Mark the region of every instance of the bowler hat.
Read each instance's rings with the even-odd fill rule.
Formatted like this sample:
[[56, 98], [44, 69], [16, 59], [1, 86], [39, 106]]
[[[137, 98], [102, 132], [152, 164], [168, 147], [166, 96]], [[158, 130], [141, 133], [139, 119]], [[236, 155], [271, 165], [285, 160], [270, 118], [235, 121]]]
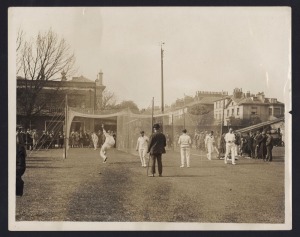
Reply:
[[153, 128], [158, 129], [160, 128], [160, 125], [159, 124], [155, 124], [154, 123]]

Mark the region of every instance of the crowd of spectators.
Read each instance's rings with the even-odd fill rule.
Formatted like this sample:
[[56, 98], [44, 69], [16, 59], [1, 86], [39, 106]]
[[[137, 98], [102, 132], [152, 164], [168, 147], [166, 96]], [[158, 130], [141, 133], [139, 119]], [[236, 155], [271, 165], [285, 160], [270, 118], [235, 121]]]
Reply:
[[[63, 148], [65, 141], [65, 133], [62, 131], [49, 131], [45, 130], [43, 131], [39, 131], [36, 129], [25, 129], [21, 128], [19, 133], [24, 143], [26, 150], [52, 149], [59, 148]], [[91, 138], [93, 132], [85, 131], [80, 130], [76, 131], [73, 129], [70, 133], [69, 140], [69, 146], [72, 148], [90, 148], [95, 147]], [[97, 146], [100, 147], [102, 146], [105, 140], [105, 136], [100, 129], [96, 134], [98, 137], [98, 142]], [[113, 137], [116, 139], [116, 135], [115, 132], [111, 131]]]
[[[272, 155], [271, 153], [273, 146], [280, 146], [282, 143], [279, 136], [278, 142], [274, 137], [278, 134], [273, 135], [269, 130], [266, 131], [260, 131], [244, 133], [242, 134], [234, 131], [235, 139], [235, 155], [241, 157], [261, 159], [272, 161]], [[191, 136], [192, 140], [192, 147], [197, 150], [207, 152], [207, 148], [205, 142], [207, 136], [211, 133], [208, 131], [203, 131], [195, 130], [193, 136]], [[225, 137], [226, 133], [221, 134], [218, 131], [214, 133], [214, 137], [216, 150], [218, 150], [217, 154], [220, 159], [224, 158], [226, 151], [226, 144]], [[175, 141], [179, 139], [179, 134], [175, 134]], [[175, 146], [177, 145], [175, 142]]]

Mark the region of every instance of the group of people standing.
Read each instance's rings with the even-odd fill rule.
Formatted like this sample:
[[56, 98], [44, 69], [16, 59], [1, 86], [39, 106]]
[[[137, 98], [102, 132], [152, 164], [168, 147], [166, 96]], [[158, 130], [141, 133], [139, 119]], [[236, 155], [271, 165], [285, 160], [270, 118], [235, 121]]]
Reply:
[[[153, 128], [154, 132], [149, 138], [146, 136], [144, 131], [140, 131], [140, 136], [137, 140], [136, 151], [138, 151], [141, 162], [142, 167], [147, 167], [146, 162], [146, 154], [150, 152], [150, 158], [149, 163], [151, 160], [150, 168], [151, 172], [150, 177], [154, 177], [155, 172], [155, 164], [157, 160], [158, 166], [158, 171], [160, 178], [162, 175], [162, 155], [166, 152], [165, 148], [167, 145], [167, 138], [160, 130], [160, 124], [154, 124]], [[187, 130], [183, 129], [181, 134], [178, 138], [177, 144], [180, 148], [181, 160], [180, 158], [181, 163], [180, 167], [190, 167], [190, 151], [192, 143], [191, 137], [187, 134]], [[213, 131], [207, 137], [205, 143], [209, 152], [208, 156], [211, 160], [211, 153], [214, 148], [214, 142]]]
[[[106, 136], [102, 130], [98, 130], [98, 132], [94, 132], [84, 131], [85, 132], [79, 131], [75, 131], [73, 128], [70, 134], [70, 141], [69, 143], [71, 148], [75, 148], [77, 147], [82, 148], [86, 147], [90, 148], [94, 148], [95, 150], [102, 147], [105, 141]], [[109, 131], [109, 132], [114, 138], [116, 141], [116, 135], [113, 131]]]
[[[224, 162], [226, 165], [230, 159], [233, 165], [236, 165], [237, 156], [240, 155], [242, 156], [248, 152], [249, 157], [260, 159], [267, 161], [272, 161], [273, 138], [272, 137], [270, 131], [256, 132], [256, 135], [251, 132], [243, 136], [241, 134], [235, 133], [231, 127], [228, 132], [220, 137], [218, 143], [213, 131], [206, 133], [205, 137], [203, 137], [203, 141], [204, 147], [207, 153], [206, 155], [208, 160], [212, 160], [212, 153], [215, 152], [218, 158], [221, 158], [219, 153], [224, 152]], [[161, 154], [165, 153], [166, 142], [167, 140], [165, 135], [159, 131], [159, 124], [154, 124], [154, 132], [149, 139], [142, 130], [137, 141], [136, 149], [139, 153], [139, 156], [141, 161], [142, 167], [147, 167], [146, 162], [146, 154], [150, 152], [151, 164], [151, 177], [153, 177], [155, 173], [155, 162], [157, 159], [159, 176], [162, 176], [162, 169]], [[181, 163], [180, 167], [190, 167], [190, 152], [193, 142], [186, 129], [183, 129], [181, 134], [178, 138], [177, 144], [180, 148]]]
[[65, 136], [63, 132], [60, 132], [56, 133], [53, 131], [49, 131], [45, 130], [41, 133], [36, 129], [28, 129], [27, 128], [26, 133], [24, 129], [20, 127], [19, 134], [21, 136], [25, 146], [26, 150], [47, 149], [58, 148], [62, 148], [64, 144], [64, 140]]
[[235, 134], [231, 127], [228, 133], [223, 136], [224, 142], [226, 144], [225, 163], [227, 163], [227, 158], [230, 152], [232, 160], [232, 163], [235, 164], [235, 158], [238, 154], [243, 157], [246, 153], [248, 156], [248, 158], [261, 159], [264, 161], [272, 161], [273, 138], [270, 131], [257, 131], [256, 134], [250, 132], [245, 135], [241, 136], [240, 134]]

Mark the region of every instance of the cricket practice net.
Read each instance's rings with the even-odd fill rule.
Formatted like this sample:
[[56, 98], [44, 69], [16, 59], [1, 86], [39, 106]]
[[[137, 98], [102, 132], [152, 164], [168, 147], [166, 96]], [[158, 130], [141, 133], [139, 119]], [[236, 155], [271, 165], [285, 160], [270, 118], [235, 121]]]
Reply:
[[[137, 154], [136, 149], [137, 140], [141, 131], [144, 131], [146, 136], [150, 137], [153, 131], [152, 127], [154, 123], [160, 124], [162, 131], [167, 136], [167, 150], [179, 151], [177, 143], [183, 129], [185, 128], [192, 139], [192, 148], [199, 149], [204, 145], [205, 134], [210, 131], [214, 131], [217, 146], [219, 146], [221, 136], [221, 124], [214, 121], [213, 111], [207, 113], [202, 115], [194, 115], [185, 110], [185, 113], [171, 112], [160, 114], [138, 114], [132, 112], [128, 109], [116, 113], [108, 114], [97, 113], [99, 114], [80, 113], [75, 111], [69, 110], [68, 120], [68, 124], [71, 124], [72, 120], [76, 116], [91, 119], [99, 119], [104, 120], [110, 117], [116, 117], [116, 147], [118, 150], [133, 154]], [[70, 135], [70, 125], [68, 125], [66, 134]]]

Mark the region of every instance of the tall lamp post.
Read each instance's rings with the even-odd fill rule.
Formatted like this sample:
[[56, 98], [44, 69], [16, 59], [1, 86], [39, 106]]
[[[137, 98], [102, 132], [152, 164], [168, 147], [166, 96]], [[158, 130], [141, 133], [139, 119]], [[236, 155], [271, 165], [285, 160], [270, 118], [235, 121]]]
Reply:
[[161, 42], [161, 112], [164, 113], [164, 91], [163, 76], [163, 52], [164, 52], [163, 48], [163, 44], [166, 44], [163, 42]]

